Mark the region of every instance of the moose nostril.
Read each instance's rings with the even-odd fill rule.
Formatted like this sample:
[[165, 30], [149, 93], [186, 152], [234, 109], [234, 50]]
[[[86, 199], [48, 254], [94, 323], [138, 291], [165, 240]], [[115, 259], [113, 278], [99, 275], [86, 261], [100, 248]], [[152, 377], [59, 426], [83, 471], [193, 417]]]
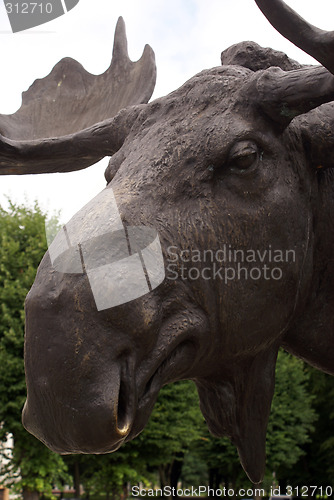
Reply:
[[126, 362], [121, 371], [121, 378], [119, 387], [119, 391], [117, 409], [117, 422], [116, 420], [117, 431], [120, 435], [125, 436], [130, 432], [132, 424], [134, 418], [135, 408], [135, 401], [136, 397], [135, 392], [135, 386], [133, 378], [134, 373], [129, 366], [129, 362]]
[[119, 433], [127, 433], [129, 429], [130, 425], [130, 417], [127, 410], [130, 409], [128, 406], [130, 402], [129, 399], [129, 395], [127, 389], [127, 385], [122, 379], [121, 381], [119, 391], [118, 405], [117, 412], [117, 428]]

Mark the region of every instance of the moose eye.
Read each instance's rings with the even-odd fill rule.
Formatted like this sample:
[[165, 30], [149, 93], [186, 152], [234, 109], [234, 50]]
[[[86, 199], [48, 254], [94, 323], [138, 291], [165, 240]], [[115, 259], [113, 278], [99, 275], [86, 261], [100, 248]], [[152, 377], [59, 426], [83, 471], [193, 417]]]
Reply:
[[237, 171], [242, 172], [247, 170], [256, 165], [260, 155], [259, 149], [256, 143], [252, 141], [240, 141], [235, 144], [231, 149], [228, 158], [228, 165], [232, 171]]

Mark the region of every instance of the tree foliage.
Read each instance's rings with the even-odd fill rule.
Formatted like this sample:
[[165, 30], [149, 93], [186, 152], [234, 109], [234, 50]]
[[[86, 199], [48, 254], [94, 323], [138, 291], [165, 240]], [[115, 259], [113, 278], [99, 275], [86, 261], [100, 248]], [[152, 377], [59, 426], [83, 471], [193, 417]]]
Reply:
[[0, 440], [5, 442], [7, 435], [12, 435], [14, 440], [14, 449], [9, 455], [10, 460], [0, 473], [5, 476], [8, 485], [15, 484], [16, 488], [21, 489], [27, 498], [41, 492], [45, 496], [51, 496], [52, 484], [58, 480], [67, 477], [65, 473], [66, 468], [61, 457], [51, 452], [32, 436], [25, 431], [21, 423], [21, 414], [26, 395], [23, 358], [24, 346], [24, 300], [33, 282], [38, 265], [47, 248], [45, 236], [45, 216], [36, 203], [33, 208], [15, 205], [10, 202], [8, 211], [0, 207], [0, 305], [1, 309], [0, 324]]
[[151, 457], [150, 462], [150, 466], [170, 463], [175, 457], [175, 455], [185, 453], [190, 445], [198, 436], [198, 428], [199, 422], [203, 420], [199, 408], [197, 391], [195, 385], [189, 381], [181, 381], [164, 386], [160, 392], [149, 422], [141, 436], [141, 450], [145, 450], [146, 454]]
[[319, 487], [330, 486], [334, 489], [334, 377], [319, 371], [307, 365], [305, 368], [309, 376], [309, 384], [308, 391], [313, 397], [313, 402], [312, 406], [316, 414], [317, 418], [314, 424], [314, 430], [310, 435], [310, 439], [303, 447], [303, 454], [293, 469], [293, 474], [289, 468], [282, 468], [280, 474], [283, 477], [294, 487], [301, 487], [309, 485], [315, 485]]
[[137, 439], [137, 446], [139, 447], [141, 455], [145, 457], [149, 468], [158, 470], [161, 486], [169, 485], [174, 486], [180, 476], [184, 455], [193, 443], [198, 437], [200, 423], [203, 419], [200, 412], [199, 408], [197, 391], [195, 385], [189, 381], [180, 381], [172, 384], [169, 384], [162, 388], [160, 392], [149, 422], [142, 434]]
[[277, 361], [275, 391], [267, 433], [267, 467], [272, 471], [276, 471], [279, 477], [279, 471], [281, 467], [287, 468], [291, 469], [297, 462], [300, 456], [304, 454], [302, 446], [310, 440], [310, 435], [314, 428], [313, 424], [316, 419], [316, 414], [312, 406], [314, 397], [308, 390], [308, 386], [310, 377], [303, 362], [283, 351], [279, 351], [278, 362]]

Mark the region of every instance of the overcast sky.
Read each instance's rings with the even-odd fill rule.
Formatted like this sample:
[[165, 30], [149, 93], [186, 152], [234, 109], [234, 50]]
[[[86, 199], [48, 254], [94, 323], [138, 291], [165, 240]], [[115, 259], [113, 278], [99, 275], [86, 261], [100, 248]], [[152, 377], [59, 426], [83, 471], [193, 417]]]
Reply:
[[[192, 76], [203, 69], [220, 65], [220, 52], [238, 41], [249, 40], [286, 52], [289, 56], [302, 62], [309, 63], [314, 61], [279, 35], [261, 14], [253, 0], [80, 0], [78, 5], [65, 15], [42, 26], [20, 33], [12, 34], [3, 2], [0, 0], [0, 52], [2, 76], [0, 83], [0, 113], [14, 113], [21, 105], [21, 92], [27, 89], [35, 79], [45, 77], [62, 57], [69, 56], [79, 61], [87, 71], [96, 74], [104, 72], [110, 63], [115, 25], [120, 14], [124, 17], [127, 30], [130, 58], [136, 61], [140, 56], [146, 42], [155, 50], [158, 73], [156, 89], [153, 98], [162, 96], [174, 90]], [[31, 201], [38, 199], [43, 209], [62, 211], [65, 223], [74, 212], [105, 187], [104, 171], [108, 158], [84, 171], [66, 174], [49, 174], [29, 176], [0, 176], [0, 204], [5, 205], [5, 196], [9, 195], [12, 200], [18, 202]], [[289, 0], [287, 3], [315, 25], [330, 30], [334, 30], [334, 0], [305, 1], [301, 0]]]

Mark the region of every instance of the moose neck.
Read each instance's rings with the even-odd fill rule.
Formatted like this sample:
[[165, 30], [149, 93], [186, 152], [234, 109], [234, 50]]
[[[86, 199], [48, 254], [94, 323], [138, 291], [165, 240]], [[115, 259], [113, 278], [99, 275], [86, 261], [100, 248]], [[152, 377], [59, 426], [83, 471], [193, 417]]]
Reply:
[[334, 280], [334, 262], [333, 258], [334, 236], [334, 176], [332, 170], [329, 169], [323, 172], [319, 172], [318, 177], [319, 194], [315, 220], [315, 237], [313, 282], [305, 308], [287, 333], [283, 346], [288, 351], [315, 367], [330, 374], [334, 374]]

